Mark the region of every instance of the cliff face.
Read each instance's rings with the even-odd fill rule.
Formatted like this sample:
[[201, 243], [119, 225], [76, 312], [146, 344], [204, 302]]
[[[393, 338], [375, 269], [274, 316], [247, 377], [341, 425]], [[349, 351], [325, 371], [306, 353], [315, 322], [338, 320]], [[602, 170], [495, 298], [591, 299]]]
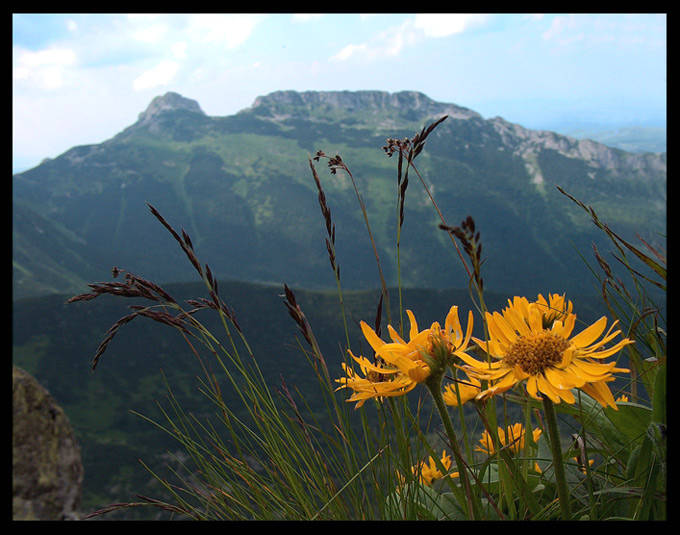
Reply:
[[12, 457], [13, 491], [12, 520], [62, 520], [77, 519], [76, 511], [80, 501], [83, 476], [83, 467], [79, 447], [67, 417], [47, 391], [29, 374], [13, 365], [13, 453]]
[[183, 97], [175, 92], [169, 92], [164, 95], [154, 98], [145, 111], [139, 114], [138, 124], [143, 125], [151, 123], [156, 118], [167, 111], [174, 110], [183, 110], [205, 115], [197, 101]]
[[[190, 122], [203, 119], [207, 121], [208, 117], [204, 113], [197, 101], [182, 96], [173, 92], [169, 92], [154, 98], [144, 111], [139, 114], [137, 121], [110, 140], [106, 141], [100, 146], [89, 146], [88, 149], [94, 150], [98, 147], [107, 146], [112, 142], [120, 142], [128, 139], [141, 131], [144, 131], [153, 135], [160, 135], [172, 129], [173, 125], [188, 118]], [[189, 139], [182, 139], [179, 141], [189, 141]]]
[[617, 173], [623, 170], [628, 172], [635, 171], [646, 173], [666, 172], [666, 154], [642, 153], [631, 153], [609, 147], [603, 144], [587, 139], [578, 139], [548, 131], [538, 130], [531, 130], [498, 117], [488, 120], [495, 130], [500, 135], [504, 145], [514, 148], [516, 154], [524, 157], [542, 150], [552, 150], [569, 158], [584, 160], [592, 167]]
[[346, 113], [371, 111], [376, 112], [391, 112], [400, 111], [416, 112], [424, 116], [447, 115], [452, 118], [464, 119], [473, 117], [482, 118], [479, 114], [469, 109], [452, 104], [442, 103], [433, 100], [420, 92], [412, 91], [404, 91], [392, 93], [381, 91], [308, 91], [304, 92], [288, 91], [276, 91], [265, 96], [257, 97], [251, 109], [265, 109], [280, 110], [289, 107], [295, 107], [297, 111], [304, 108], [318, 110], [319, 106], [331, 109], [341, 110]]
[[[334, 120], [340, 113], [345, 119], [361, 117], [359, 122], [367, 122], [372, 127], [393, 128], [398, 123], [391, 119], [398, 116], [408, 117], [419, 116], [432, 118], [447, 115], [448, 123], [460, 121], [480, 131], [491, 130], [498, 136], [497, 146], [523, 159], [530, 174], [535, 170], [536, 156], [542, 151], [553, 151], [567, 158], [584, 161], [592, 168], [618, 174], [636, 172], [645, 174], [666, 172], [666, 154], [644, 153], [630, 153], [587, 139], [578, 139], [544, 130], [532, 130], [498, 117], [486, 120], [477, 112], [454, 104], [438, 102], [417, 91], [404, 91], [392, 93], [381, 91], [277, 91], [256, 99], [253, 105], [243, 112], [253, 112], [259, 116], [279, 121], [306, 116], [310, 120]], [[542, 178], [535, 176], [534, 182], [539, 183]]]

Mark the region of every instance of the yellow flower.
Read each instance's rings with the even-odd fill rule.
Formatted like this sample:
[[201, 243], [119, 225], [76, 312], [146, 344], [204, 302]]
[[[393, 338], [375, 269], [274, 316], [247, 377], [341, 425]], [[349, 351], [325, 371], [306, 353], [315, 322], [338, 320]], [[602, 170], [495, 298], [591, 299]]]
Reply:
[[[410, 310], [406, 311], [410, 321], [409, 342], [405, 342], [389, 324], [388, 329], [392, 342], [386, 344], [363, 320], [361, 324], [362, 332], [377, 355], [387, 363], [399, 369], [403, 374], [407, 375], [414, 381], [420, 383], [426, 380], [430, 373], [430, 364], [447, 359], [452, 355], [465, 351], [471, 336], [473, 323], [471, 311], [469, 315], [468, 329], [464, 336], [459, 319], [457, 306], [453, 306], [447, 315], [443, 330], [438, 322], [434, 322], [429, 329], [419, 331], [418, 324], [414, 315]], [[446, 365], [448, 362], [439, 363]]]
[[[497, 429], [499, 442], [503, 446], [508, 446], [509, 450], [513, 452], [518, 452], [523, 450], [525, 445], [525, 431], [522, 423], [517, 423], [507, 428], [507, 435], [505, 430], [500, 427]], [[475, 451], [486, 453], [492, 456], [496, 451], [491, 436], [485, 429], [480, 440], [480, 446], [475, 447]], [[542, 431], [536, 428], [532, 433], [534, 443], [540, 438]]]
[[542, 315], [543, 328], [550, 328], [555, 320], [562, 320], [573, 311], [573, 304], [565, 299], [564, 295], [550, 294], [547, 301], [540, 293], [535, 302], [529, 302], [527, 298], [515, 296], [512, 301], [508, 300], [509, 306], [505, 310], [509, 308], [514, 308], [527, 318], [529, 314], [529, 309], [533, 307], [539, 310]]
[[458, 394], [456, 393], [456, 385], [452, 384], [447, 385], [444, 389], [443, 396], [444, 402], [448, 405], [456, 407], [458, 406], [458, 397], [459, 394], [461, 403], [461, 405], [475, 398], [482, 391], [481, 382], [476, 377], [471, 376], [466, 379], [457, 381]]
[[354, 392], [347, 402], [357, 402], [356, 408], [361, 407], [367, 399], [401, 396], [411, 391], [417, 385], [409, 377], [402, 374], [396, 368], [373, 364], [364, 357], [355, 357], [350, 351], [350, 355], [359, 365], [363, 378], [355, 373], [352, 368], [342, 363], [346, 376], [335, 381], [342, 384], [338, 389], [350, 387]]
[[576, 319], [571, 303], [558, 296], [550, 296], [549, 304], [539, 295], [539, 300], [531, 303], [523, 298], [515, 298], [502, 313], [486, 313], [489, 335], [489, 341], [474, 339], [494, 360], [490, 362], [480, 362], [464, 353], [460, 355], [466, 364], [466, 371], [480, 379], [489, 381], [493, 385], [479, 394], [479, 400], [507, 391], [521, 381], [526, 380], [526, 390], [532, 398], [541, 399], [543, 395], [556, 403], [563, 401], [570, 404], [576, 403], [571, 389], [580, 389], [604, 406], [616, 407], [614, 399], [606, 383], [614, 380], [612, 373], [630, 371], [616, 367], [616, 362], [604, 363], [597, 362], [616, 353], [626, 345], [634, 342], [625, 338], [610, 347], [604, 347], [621, 333], [613, 330], [617, 322], [613, 324], [599, 341], [608, 321], [604, 316], [578, 334], [572, 336]]
[[454, 355], [460, 356], [471, 339], [472, 327], [472, 315], [470, 311], [468, 329], [464, 334], [458, 316], [458, 308], [453, 306], [447, 315], [444, 330], [437, 321], [430, 328], [420, 331], [415, 317], [411, 311], [407, 310], [410, 321], [409, 342], [404, 341], [392, 326], [388, 325], [391, 342], [384, 342], [365, 322], [361, 322], [362, 332], [375, 352], [376, 364], [372, 363], [364, 357], [356, 357], [349, 351], [350, 356], [358, 363], [363, 377], [358, 376], [350, 367], [343, 364], [346, 377], [335, 380], [341, 384], [339, 388], [349, 388], [355, 391], [348, 401], [358, 401], [356, 408], [362, 406], [366, 399], [405, 395], [418, 384], [422, 383], [430, 377], [433, 365], [437, 373], [442, 372]]
[[[573, 459], [578, 465], [579, 469], [583, 474], [587, 473], [587, 470], [585, 466], [579, 458], [580, 457], [574, 457]], [[594, 465], [594, 459], [589, 459], [588, 462], [588, 466], [591, 467]]]
[[421, 483], [428, 486], [431, 486], [435, 480], [439, 480], [449, 475], [452, 477], [458, 477], [458, 472], [448, 474], [452, 461], [451, 456], [447, 455], [445, 451], [443, 451], [440, 461], [444, 468], [446, 473], [442, 473], [438, 467], [434, 458], [429, 457], [428, 462], [424, 461], [413, 467], [412, 466], [412, 471], [415, 475], [419, 474]]

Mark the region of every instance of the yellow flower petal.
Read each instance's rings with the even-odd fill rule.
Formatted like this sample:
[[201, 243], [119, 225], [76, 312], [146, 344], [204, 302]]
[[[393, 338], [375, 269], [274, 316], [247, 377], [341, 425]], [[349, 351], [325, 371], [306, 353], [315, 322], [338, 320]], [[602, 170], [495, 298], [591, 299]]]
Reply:
[[607, 363], [599, 363], [581, 359], [575, 359], [572, 368], [576, 368], [575, 371], [579, 370], [586, 373], [590, 380], [601, 380], [600, 378], [609, 374], [616, 364], [615, 362]]
[[581, 389], [586, 393], [605, 407], [611, 407], [615, 410], [619, 410], [611, 392], [604, 382], [594, 382], [592, 383], [588, 383]]
[[374, 330], [363, 321], [361, 321], [360, 325], [364, 336], [371, 346], [376, 352], [385, 344], [377, 335]]
[[570, 314], [564, 319], [563, 323], [561, 335], [565, 338], [569, 338], [575, 326], [576, 320], [576, 315]]
[[555, 403], [560, 403], [561, 399], [560, 395], [557, 391], [542, 374], [536, 375], [537, 384], [539, 391], [544, 394], [549, 398]]
[[496, 311], [493, 316], [493, 323], [490, 322], [489, 327], [491, 333], [502, 343], [508, 345], [512, 343], [517, 337], [517, 335], [514, 328], [499, 314]]
[[545, 377], [555, 388], [562, 389], [580, 388], [587, 382], [582, 378], [574, 374], [572, 374], [556, 368], [547, 368], [545, 371]]
[[418, 332], [418, 325], [414, 315], [411, 310], [406, 310], [407, 314], [409, 317], [410, 322], [411, 326], [410, 331], [410, 336], [411, 340], [417, 336]]
[[532, 398], [536, 399], [540, 399], [540, 395], [538, 393], [538, 382], [536, 376], [530, 376], [527, 380], [526, 385], [527, 391]]
[[388, 325], [387, 327], [391, 338], [393, 342], [400, 343], [406, 345], [406, 342], [402, 339], [394, 328], [390, 325]]
[[603, 332], [607, 322], [607, 318], [604, 316], [590, 326], [585, 329], [580, 333], [574, 336], [570, 339], [573, 345], [579, 348], [584, 348], [592, 344]]

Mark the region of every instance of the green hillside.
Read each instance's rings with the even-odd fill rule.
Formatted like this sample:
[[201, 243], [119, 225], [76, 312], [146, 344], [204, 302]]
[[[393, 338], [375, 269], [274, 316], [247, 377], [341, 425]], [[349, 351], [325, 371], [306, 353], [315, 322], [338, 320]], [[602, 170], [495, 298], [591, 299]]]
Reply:
[[[432, 132], [416, 165], [447, 222], [455, 225], [472, 214], [486, 246], [486, 287], [499, 291], [591, 291], [583, 282], [588, 273], [570, 251], [587, 251], [600, 237], [584, 213], [555, 189], [558, 185], [594, 208], [625, 237], [637, 232], [655, 244], [666, 229], [666, 155], [632, 154], [546, 132], [534, 132], [496, 118], [488, 120], [465, 108], [433, 101], [419, 93], [343, 92], [317, 93], [278, 92], [258, 99], [252, 107], [230, 117], [207, 117], [195, 102], [171, 93], [155, 100], [135, 124], [101, 145], [78, 147], [13, 178], [14, 229], [14, 290], [16, 299], [51, 291], [74, 291], [75, 283], [102, 279], [101, 265], [109, 261], [154, 280], [166, 282], [190, 280], [191, 274], [158, 224], [149, 216], [146, 203], [154, 205], [176, 228], [187, 228], [199, 253], [221, 278], [290, 284], [310, 288], [331, 288], [336, 284], [327, 267], [324, 226], [308, 161], [318, 148], [330, 156], [339, 154], [350, 169], [365, 205], [388, 284], [396, 284], [397, 188], [396, 159], [388, 158], [382, 150], [387, 138], [409, 138], [437, 117], [449, 117]], [[466, 287], [466, 277], [445, 234], [436, 227], [441, 221], [418, 177], [412, 172], [405, 200], [405, 223], [401, 240], [401, 283], [408, 287]], [[345, 173], [330, 174], [322, 161], [317, 165], [336, 229], [344, 285], [358, 290], [378, 287], [373, 250], [351, 180]], [[42, 250], [40, 255], [29, 254], [36, 224], [49, 229], [69, 246]], [[41, 218], [40, 225], [25, 221], [29, 213]], [[73, 253], [74, 241], [91, 254]]]

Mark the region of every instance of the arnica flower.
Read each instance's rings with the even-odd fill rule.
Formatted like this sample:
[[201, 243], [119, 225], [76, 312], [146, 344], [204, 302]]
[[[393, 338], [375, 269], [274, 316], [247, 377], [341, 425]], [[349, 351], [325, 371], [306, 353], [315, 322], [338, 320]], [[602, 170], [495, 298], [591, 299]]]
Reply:
[[[457, 380], [455, 384], [450, 384], [445, 387], [443, 393], [443, 399], [446, 404], [454, 407], [458, 407], [459, 396], [461, 405], [476, 398], [482, 391], [481, 381], [474, 376], [469, 376], [467, 379]], [[457, 387], [458, 392], [455, 391]]]
[[421, 483], [427, 486], [432, 486], [433, 482], [437, 480], [442, 479], [448, 475], [451, 477], [458, 477], [458, 471], [450, 474], [448, 472], [452, 464], [452, 460], [450, 455], [447, 455], [445, 451], [443, 451], [440, 461], [445, 470], [444, 474], [438, 467], [434, 458], [430, 457], [427, 462], [424, 461], [413, 467], [412, 466], [412, 471], [415, 475], [419, 475]]
[[438, 322], [432, 323], [431, 327], [420, 331], [414, 314], [410, 310], [406, 311], [410, 320], [409, 342], [404, 341], [392, 326], [387, 325], [392, 342], [384, 342], [365, 322], [361, 322], [362, 332], [375, 352], [376, 359], [374, 364], [363, 356], [357, 357], [349, 350], [350, 355], [359, 366], [363, 378], [348, 366], [343, 364], [346, 377], [335, 380], [342, 385], [338, 388], [351, 388], [354, 392], [348, 402], [358, 401], [356, 408], [360, 408], [367, 399], [405, 395], [418, 384], [425, 382], [434, 373], [441, 374], [454, 356], [460, 356], [465, 350], [471, 338], [472, 328], [472, 315], [470, 311], [467, 331], [463, 333], [458, 314], [458, 307], [453, 306], [447, 315], [443, 330]]
[[625, 346], [634, 342], [625, 338], [610, 347], [605, 346], [621, 333], [613, 330], [617, 322], [613, 323], [605, 335], [600, 338], [606, 327], [607, 320], [604, 316], [578, 334], [571, 336], [576, 320], [571, 303], [558, 296], [550, 296], [550, 303], [539, 295], [539, 300], [531, 303], [523, 298], [515, 298], [502, 313], [486, 313], [489, 335], [489, 342], [473, 339], [495, 360], [482, 362], [461, 353], [467, 372], [494, 385], [479, 394], [478, 400], [509, 390], [521, 381], [526, 380], [526, 390], [532, 398], [542, 399], [543, 394], [555, 403], [562, 401], [571, 404], [576, 403], [571, 389], [580, 389], [604, 406], [610, 406], [616, 409], [616, 404], [607, 383], [614, 380], [613, 373], [630, 371], [616, 367], [616, 362], [604, 363], [598, 362], [616, 353]]
[[[497, 431], [499, 441], [502, 446], [508, 446], [509, 450], [516, 453], [522, 451], [525, 446], [525, 432], [524, 427], [520, 422], [508, 427], [507, 431], [499, 427]], [[475, 448], [475, 450], [492, 456], [496, 451], [492, 438], [486, 429], [484, 431], [480, 440], [480, 445]], [[536, 429], [532, 432], [533, 440], [535, 443], [540, 437], [543, 432], [539, 429]]]
[[515, 296], [512, 300], [508, 300], [509, 306], [504, 310], [507, 311], [510, 307], [518, 310], [524, 317], [528, 317], [530, 308], [536, 308], [542, 313], [543, 328], [549, 328], [553, 324], [555, 320], [564, 320], [565, 317], [573, 312], [573, 305], [570, 301], [566, 300], [564, 295], [554, 294], [549, 294], [547, 301], [540, 293], [536, 301], [531, 302], [525, 297]]
[[356, 408], [360, 408], [369, 399], [402, 396], [411, 391], [418, 384], [405, 375], [401, 374], [397, 368], [385, 366], [381, 364], [374, 364], [362, 356], [356, 357], [349, 351], [350, 355], [358, 364], [363, 378], [343, 362], [342, 366], [346, 376], [335, 380], [342, 385], [337, 389], [351, 388], [354, 392], [347, 402], [357, 402]]

